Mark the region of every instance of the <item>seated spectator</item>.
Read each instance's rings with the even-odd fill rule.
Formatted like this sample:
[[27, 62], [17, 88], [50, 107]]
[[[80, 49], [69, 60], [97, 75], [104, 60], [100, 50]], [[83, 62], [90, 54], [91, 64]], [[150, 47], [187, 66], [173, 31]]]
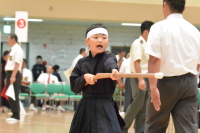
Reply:
[[[53, 71], [53, 67], [52, 66], [48, 66], [46, 72], [48, 73], [44, 73], [40, 74], [40, 75], [37, 80], [38, 83], [49, 84], [58, 84], [59, 82], [57, 77], [53, 75], [52, 76]], [[43, 104], [42, 109], [44, 112], [46, 109], [47, 108], [53, 108], [51, 106], [47, 105], [45, 107]], [[46, 103], [48, 104], [48, 102]]]
[[[54, 70], [53, 75], [54, 75], [58, 78], [59, 82], [62, 82], [62, 80], [58, 72], [60, 67], [58, 66], [60, 65], [54, 65], [53, 70]], [[57, 111], [65, 111], [65, 108], [64, 110], [60, 104], [60, 100], [57, 105], [58, 106]]]
[[59, 83], [58, 78], [52, 74], [53, 72], [53, 67], [52, 66], [48, 66], [46, 71], [48, 72], [46, 73], [44, 73], [40, 74], [40, 75], [37, 80], [38, 83], [51, 84], [55, 84]]
[[55, 75], [58, 79], [59, 82], [62, 82], [62, 80], [58, 72], [60, 68], [59, 65], [54, 65], [53, 70], [54, 70], [53, 75]]
[[[32, 76], [32, 72], [28, 69], [26, 67], [27, 62], [26, 59], [23, 59], [23, 62], [21, 72], [21, 78], [22, 76], [21, 85], [21, 93], [26, 93], [30, 94], [30, 85], [33, 80]], [[36, 97], [34, 96], [32, 96], [31, 99], [31, 104], [29, 108], [29, 110], [37, 111], [37, 110], [34, 106], [35, 101]]]

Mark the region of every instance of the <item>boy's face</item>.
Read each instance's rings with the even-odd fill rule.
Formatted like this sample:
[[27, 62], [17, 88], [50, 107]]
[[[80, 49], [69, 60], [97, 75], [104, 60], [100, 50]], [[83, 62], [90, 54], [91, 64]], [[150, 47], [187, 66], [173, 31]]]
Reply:
[[109, 40], [108, 41], [108, 36], [103, 34], [96, 34], [92, 36], [87, 39], [85, 39], [86, 46], [87, 45], [90, 47], [91, 53], [97, 55], [95, 54], [102, 53], [105, 51], [105, 50], [108, 44]]

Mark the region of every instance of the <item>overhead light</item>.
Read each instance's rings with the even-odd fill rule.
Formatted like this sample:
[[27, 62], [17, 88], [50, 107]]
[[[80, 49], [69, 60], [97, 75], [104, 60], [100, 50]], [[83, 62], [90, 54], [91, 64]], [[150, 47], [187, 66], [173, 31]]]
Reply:
[[[28, 21], [41, 22], [44, 20], [42, 19], [28, 19]], [[15, 18], [3, 18], [3, 20], [13, 20], [14, 22]]]
[[28, 21], [36, 21], [34, 22], [38, 21], [36, 22], [42, 22], [44, 20], [42, 19], [28, 19]]
[[123, 23], [120, 25], [127, 26], [141, 26], [141, 24], [137, 23]]

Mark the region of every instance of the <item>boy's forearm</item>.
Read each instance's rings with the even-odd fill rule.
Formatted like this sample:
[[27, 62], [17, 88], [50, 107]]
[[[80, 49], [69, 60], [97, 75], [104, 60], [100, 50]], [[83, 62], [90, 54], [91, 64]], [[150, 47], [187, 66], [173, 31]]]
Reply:
[[13, 71], [11, 77], [15, 77], [18, 71], [19, 65], [20, 64], [15, 62], [14, 70]]

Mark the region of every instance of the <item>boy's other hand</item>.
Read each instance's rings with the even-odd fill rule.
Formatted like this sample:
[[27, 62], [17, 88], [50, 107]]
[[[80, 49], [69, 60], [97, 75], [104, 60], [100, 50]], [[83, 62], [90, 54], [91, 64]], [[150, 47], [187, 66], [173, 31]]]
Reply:
[[113, 80], [118, 80], [118, 78], [115, 78], [114, 75], [119, 72], [118, 71], [117, 69], [113, 69], [112, 71], [112, 75], [111, 73], [110, 78]]
[[94, 75], [90, 74], [85, 74], [84, 77], [85, 81], [89, 84], [92, 85], [96, 84], [94, 83], [98, 81], [96, 80], [94, 80]]

